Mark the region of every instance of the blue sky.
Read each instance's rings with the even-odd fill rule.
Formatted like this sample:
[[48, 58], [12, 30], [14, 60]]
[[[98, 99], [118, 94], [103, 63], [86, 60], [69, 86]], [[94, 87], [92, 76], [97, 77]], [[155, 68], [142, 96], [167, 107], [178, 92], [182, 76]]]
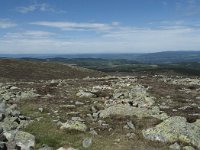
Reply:
[[27, 54], [34, 53], [120, 53], [129, 53], [152, 52], [174, 50], [200, 50], [200, 0], [0, 0], [0, 53], [5, 53], [10, 54], [15, 53], [23, 53]]

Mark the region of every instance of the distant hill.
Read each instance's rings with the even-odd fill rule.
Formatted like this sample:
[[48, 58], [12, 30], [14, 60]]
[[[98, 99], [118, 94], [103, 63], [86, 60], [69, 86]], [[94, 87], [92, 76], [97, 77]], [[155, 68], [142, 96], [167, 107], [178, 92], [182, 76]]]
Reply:
[[165, 52], [161, 52], [145, 54], [139, 55], [136, 59], [137, 61], [145, 63], [159, 64], [164, 63], [171, 63], [188, 62], [200, 62], [200, 51], [167, 51]]
[[1, 78], [5, 78], [19, 80], [43, 80], [58, 79], [62, 79], [83, 78], [88, 76], [93, 77], [103, 76], [103, 73], [96, 71], [91, 70], [78, 67], [73, 67], [66, 64], [60, 63], [35, 61], [31, 61], [12, 59], [0, 59], [0, 76]]
[[101, 61], [103, 63], [104, 60], [115, 60], [119, 61], [123, 63], [126, 61], [123, 60], [127, 60], [130, 61], [125, 63], [131, 64], [134, 63], [141, 63], [162, 64], [171, 63], [192, 62], [200, 62], [200, 51], [164, 51], [166, 52], [148, 53], [124, 53], [118, 54], [120, 53], [106, 54], [56, 54], [22, 54], [24, 55], [18, 54], [9, 55], [3, 54], [5, 55], [0, 55], [0, 57], [9, 58], [21, 58], [29, 60], [33, 59], [36, 60], [40, 60], [45, 61], [43, 60], [56, 61], [68, 63], [74, 62], [79, 63], [96, 63], [96, 59], [99, 63]]

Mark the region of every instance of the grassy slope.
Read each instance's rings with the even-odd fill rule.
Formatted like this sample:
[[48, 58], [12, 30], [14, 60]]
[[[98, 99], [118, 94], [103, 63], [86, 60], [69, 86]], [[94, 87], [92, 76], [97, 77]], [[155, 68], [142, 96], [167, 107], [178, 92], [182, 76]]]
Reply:
[[28, 61], [13, 59], [0, 59], [0, 77], [3, 78], [14, 79], [18, 80], [22, 79], [27, 80], [40, 80], [59, 79], [78, 78], [83, 78], [88, 76], [92, 76], [96, 77], [104, 75], [103, 74], [99, 72], [81, 68], [76, 67], [72, 67], [68, 65], [59, 63], [48, 62], [32, 61]]

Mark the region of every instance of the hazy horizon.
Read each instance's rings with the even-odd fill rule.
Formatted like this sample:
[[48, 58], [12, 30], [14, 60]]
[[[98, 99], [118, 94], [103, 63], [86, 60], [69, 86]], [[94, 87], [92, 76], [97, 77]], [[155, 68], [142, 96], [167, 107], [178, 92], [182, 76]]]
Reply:
[[110, 53], [151, 53], [155, 52], [185, 50], [200, 51], [200, 13], [200, 0], [147, 0], [127, 0], [123, 1], [117, 0], [84, 0], [39, 0], [0, 0], [0, 54], [65, 54]]

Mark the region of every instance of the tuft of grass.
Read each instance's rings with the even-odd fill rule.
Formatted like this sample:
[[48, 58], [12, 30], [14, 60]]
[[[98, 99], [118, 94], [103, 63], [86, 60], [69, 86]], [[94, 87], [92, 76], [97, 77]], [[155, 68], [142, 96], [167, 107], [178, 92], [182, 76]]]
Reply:
[[40, 120], [41, 121], [36, 121], [29, 125], [24, 130], [32, 134], [36, 137], [36, 149], [42, 147], [43, 144], [47, 144], [47, 145], [52, 147], [55, 148], [55, 149], [60, 147], [63, 146], [81, 147], [81, 141], [82, 141], [84, 137], [84, 133], [79, 132], [75, 131], [66, 131], [58, 129], [56, 125], [52, 122], [50, 117], [47, 117]]

